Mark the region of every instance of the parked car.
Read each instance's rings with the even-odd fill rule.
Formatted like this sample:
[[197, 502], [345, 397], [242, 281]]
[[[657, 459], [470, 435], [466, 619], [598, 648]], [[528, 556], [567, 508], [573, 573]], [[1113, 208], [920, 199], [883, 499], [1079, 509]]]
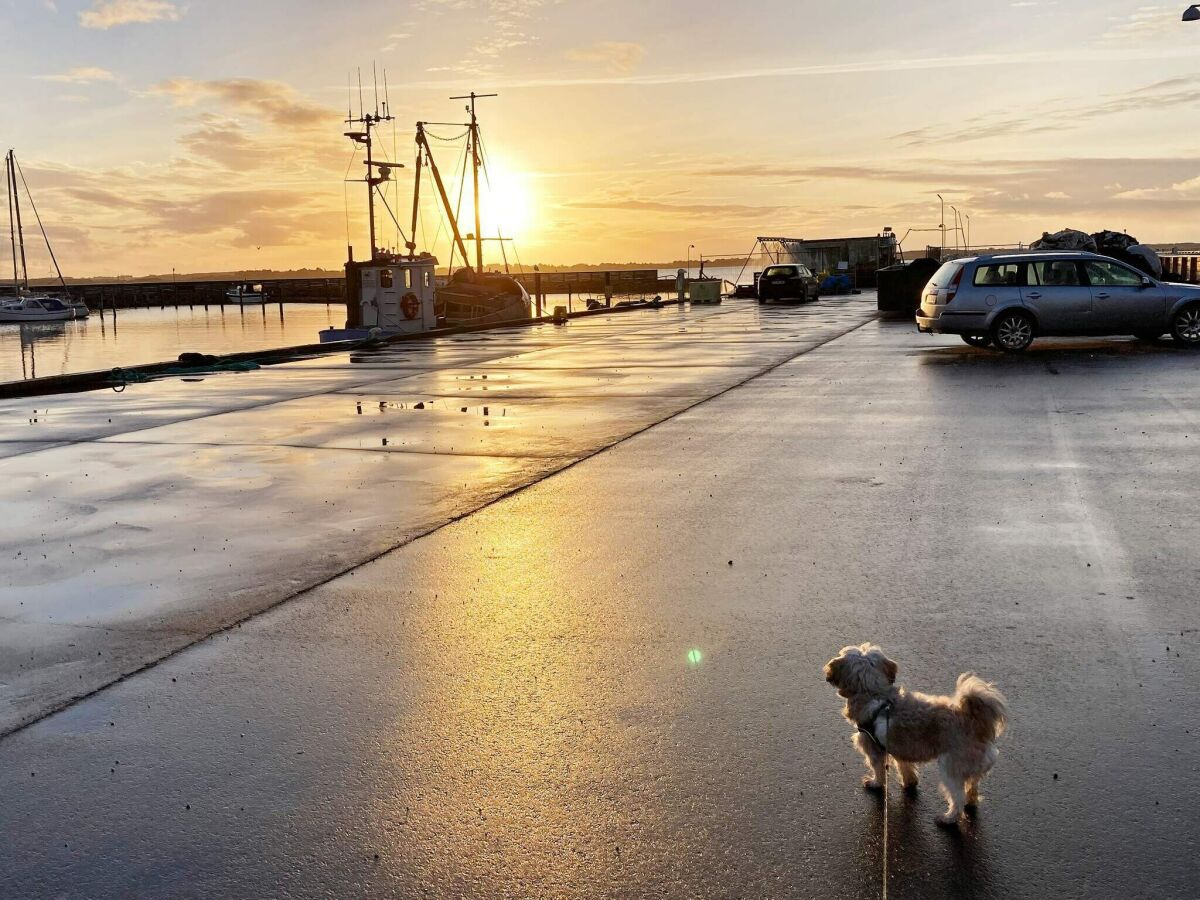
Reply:
[[760, 275], [758, 285], [758, 297], [760, 305], [773, 300], [787, 302], [804, 302], [817, 299], [819, 292], [819, 282], [815, 275], [804, 265], [796, 264], [780, 264], [768, 266]]
[[957, 335], [974, 347], [993, 347], [1005, 352], [1022, 352], [1039, 336], [1130, 335], [1154, 341], [1167, 332], [1184, 347], [1200, 348], [1200, 287], [1159, 281], [1114, 259], [1086, 252], [1034, 252], [1019, 254], [992, 254], [946, 262], [926, 285], [916, 319], [920, 332]]

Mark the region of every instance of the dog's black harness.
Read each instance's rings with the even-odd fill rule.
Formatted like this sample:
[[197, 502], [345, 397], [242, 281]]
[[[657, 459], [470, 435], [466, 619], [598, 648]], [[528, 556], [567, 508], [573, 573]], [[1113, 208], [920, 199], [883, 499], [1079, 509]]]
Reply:
[[858, 731], [867, 735], [876, 746], [886, 752], [887, 748], [877, 737], [875, 733], [876, 724], [882, 715], [890, 727], [890, 714], [895, 705], [889, 700], [880, 705], [866, 722], [858, 723]]

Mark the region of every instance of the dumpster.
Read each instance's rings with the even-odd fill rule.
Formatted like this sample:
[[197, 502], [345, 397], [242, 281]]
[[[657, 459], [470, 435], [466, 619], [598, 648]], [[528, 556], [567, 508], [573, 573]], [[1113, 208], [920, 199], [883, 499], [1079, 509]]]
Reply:
[[877, 273], [877, 286], [878, 290], [877, 307], [880, 311], [889, 311], [909, 313], [915, 312], [920, 303], [922, 290], [941, 265], [938, 261], [927, 258], [919, 258], [911, 262], [898, 264], [879, 269]]

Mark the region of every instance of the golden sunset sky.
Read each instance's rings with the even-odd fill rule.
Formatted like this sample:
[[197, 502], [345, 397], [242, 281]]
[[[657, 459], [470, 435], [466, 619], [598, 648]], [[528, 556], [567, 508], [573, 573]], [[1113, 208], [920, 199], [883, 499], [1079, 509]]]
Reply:
[[[748, 251], [758, 233], [818, 237], [937, 226], [937, 192], [971, 216], [973, 243], [1014, 243], [1063, 227], [1124, 229], [1150, 242], [1200, 241], [1200, 24], [1179, 21], [1185, 4], [1062, 0], [832, 3], [788, 0], [726, 4], [669, 0], [438, 0], [336, 3], [301, 0], [0, 0], [1, 142], [15, 148], [68, 276], [341, 265], [348, 236], [360, 259], [366, 252], [363, 186], [343, 184], [364, 169], [343, 135], [348, 71], [362, 66], [371, 105], [370, 65], [387, 70], [396, 130], [385, 129], [383, 145], [410, 165], [390, 200], [409, 218], [413, 121], [460, 121], [463, 105], [447, 98], [470, 89], [501, 94], [479, 106], [496, 189], [486, 220], [515, 235], [522, 263], [590, 263], [678, 259], [694, 244], [707, 255]], [[445, 256], [445, 237], [430, 206], [418, 241]], [[455, 169], [455, 145], [438, 146], [442, 168]], [[905, 248], [938, 242], [936, 235], [913, 234]], [[36, 275], [50, 271], [42, 253], [30, 264]]]

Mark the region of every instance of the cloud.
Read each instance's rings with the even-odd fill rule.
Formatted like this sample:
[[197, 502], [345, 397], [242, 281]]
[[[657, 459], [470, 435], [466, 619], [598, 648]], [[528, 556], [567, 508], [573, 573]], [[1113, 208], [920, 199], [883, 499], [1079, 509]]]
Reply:
[[158, 21], [177, 21], [184, 14], [180, 8], [168, 0], [93, 0], [92, 5], [79, 13], [79, 23], [86, 28], [104, 30], [117, 26], [136, 23], [148, 23]]
[[574, 209], [593, 210], [615, 210], [637, 212], [650, 212], [689, 216], [700, 215], [734, 216], [743, 218], [775, 215], [785, 208], [778, 206], [756, 206], [728, 203], [675, 203], [627, 198], [619, 198], [607, 200], [586, 200], [565, 202], [563, 206]]
[[645, 47], [639, 43], [631, 42], [599, 41], [586, 48], [576, 48], [566, 51], [565, 56], [572, 61], [602, 64], [608, 71], [618, 74], [628, 73], [635, 70], [645, 56]]
[[115, 74], [103, 68], [92, 66], [79, 66], [62, 73], [36, 76], [37, 79], [54, 82], [83, 85], [101, 82], [113, 82], [117, 80]]
[[1113, 26], [1101, 36], [1100, 43], [1112, 45], [1124, 45], [1136, 41], [1159, 41], [1177, 36], [1183, 37], [1179, 24], [1180, 5], [1153, 5], [1137, 7], [1126, 19], [1112, 17]]
[[188, 78], [177, 78], [162, 82], [152, 87], [148, 93], [170, 97], [175, 106], [193, 106], [203, 102], [210, 102], [239, 112], [248, 113], [273, 124], [288, 127], [305, 127], [324, 124], [340, 116], [336, 110], [297, 97], [293, 88], [285, 83], [244, 78], [208, 81], [201, 81]]
[[408, 32], [400, 32], [389, 35], [387, 39], [388, 43], [381, 48], [381, 52], [390, 52], [396, 49], [399, 43], [413, 37], [412, 33]]
[[1160, 115], [1166, 109], [1200, 103], [1200, 75], [1167, 79], [1117, 94], [1106, 95], [1095, 101], [1079, 104], [1045, 102], [1038, 105], [1037, 113], [1004, 116], [991, 113], [963, 120], [954, 128], [947, 128], [945, 124], [933, 124], [894, 136], [912, 146], [939, 144], [958, 144], [990, 138], [1058, 132], [1083, 125], [1088, 122], [1122, 113], [1151, 110]]

